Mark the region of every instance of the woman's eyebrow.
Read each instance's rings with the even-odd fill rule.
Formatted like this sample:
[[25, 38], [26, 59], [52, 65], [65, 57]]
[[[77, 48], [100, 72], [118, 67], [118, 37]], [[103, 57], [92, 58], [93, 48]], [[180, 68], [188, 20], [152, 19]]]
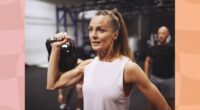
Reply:
[[105, 29], [106, 28], [100, 25], [98, 26], [93, 26], [89, 25], [89, 28], [94, 28], [92, 27], [101, 28]]

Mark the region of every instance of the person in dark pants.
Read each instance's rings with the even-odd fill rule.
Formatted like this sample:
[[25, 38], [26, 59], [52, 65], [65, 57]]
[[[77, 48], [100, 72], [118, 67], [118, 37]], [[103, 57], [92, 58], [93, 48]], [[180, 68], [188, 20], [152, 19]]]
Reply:
[[[157, 36], [158, 34], [158, 40], [157, 44], [149, 48], [146, 59], [145, 58], [144, 69], [145, 73], [149, 76], [150, 80], [156, 85], [167, 101], [172, 108], [173, 110], [174, 108], [174, 97], [175, 87], [174, 72], [175, 74], [174, 67], [174, 46], [167, 41], [169, 34], [170, 36], [168, 28], [165, 26], [163, 26], [159, 28], [158, 31]], [[151, 70], [152, 70], [150, 73], [150, 67], [152, 67]]]

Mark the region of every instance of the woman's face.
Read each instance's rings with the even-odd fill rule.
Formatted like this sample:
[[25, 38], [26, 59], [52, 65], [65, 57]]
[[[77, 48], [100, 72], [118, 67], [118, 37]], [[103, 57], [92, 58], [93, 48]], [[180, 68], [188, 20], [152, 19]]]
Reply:
[[89, 26], [89, 36], [92, 48], [94, 49], [92, 50], [99, 51], [103, 51], [109, 49], [107, 48], [112, 48], [114, 40], [118, 37], [117, 36], [118, 33], [113, 31], [112, 26], [111, 28], [110, 20], [111, 20], [109, 16], [99, 15], [100, 16], [96, 16], [91, 19]]

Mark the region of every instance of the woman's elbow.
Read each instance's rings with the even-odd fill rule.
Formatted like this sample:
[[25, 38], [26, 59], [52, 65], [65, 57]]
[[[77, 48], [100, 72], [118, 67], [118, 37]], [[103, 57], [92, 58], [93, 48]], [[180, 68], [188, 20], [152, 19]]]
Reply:
[[64, 81], [63, 79], [65, 78], [60, 77], [60, 81], [59, 79], [57, 82], [50, 84], [47, 83], [47, 85], [46, 89], [51, 91], [52, 90], [56, 90], [60, 88], [67, 87], [71, 86], [70, 85], [70, 81], [66, 79]]
[[57, 89], [58, 88], [56, 82], [55, 84], [51, 83], [46, 82], [48, 83], [47, 84], [46, 89], [52, 91]]
[[50, 91], [56, 90], [57, 89], [53, 86], [51, 86], [47, 85], [46, 89]]

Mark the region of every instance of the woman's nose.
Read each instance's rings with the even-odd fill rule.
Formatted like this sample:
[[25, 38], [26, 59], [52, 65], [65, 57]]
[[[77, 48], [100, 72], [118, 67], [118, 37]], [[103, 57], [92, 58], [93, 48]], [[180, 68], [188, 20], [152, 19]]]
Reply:
[[90, 36], [93, 38], [97, 38], [97, 34], [96, 31], [92, 31]]

